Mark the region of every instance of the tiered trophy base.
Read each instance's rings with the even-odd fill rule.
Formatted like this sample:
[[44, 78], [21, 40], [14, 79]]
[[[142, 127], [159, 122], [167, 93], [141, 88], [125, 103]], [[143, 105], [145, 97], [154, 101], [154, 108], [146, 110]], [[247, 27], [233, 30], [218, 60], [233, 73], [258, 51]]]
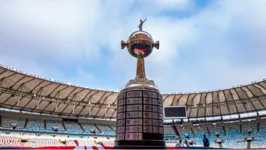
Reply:
[[123, 90], [119, 93], [117, 101], [117, 114], [116, 135], [115, 148], [120, 149], [165, 149], [164, 133], [163, 110], [162, 97], [158, 90], [155, 86], [153, 81], [143, 79], [145, 80], [131, 80]]

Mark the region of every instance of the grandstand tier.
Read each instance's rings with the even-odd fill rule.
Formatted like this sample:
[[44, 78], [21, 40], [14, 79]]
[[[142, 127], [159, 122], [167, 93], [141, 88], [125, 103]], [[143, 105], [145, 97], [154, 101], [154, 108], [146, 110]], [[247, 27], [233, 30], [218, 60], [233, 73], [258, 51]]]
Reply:
[[[1, 120], [0, 135], [0, 143], [1, 147], [8, 147], [12, 146], [25, 147], [36, 147], [59, 146], [97, 146], [101, 145], [113, 147], [115, 139], [114, 125], [106, 123], [97, 123], [93, 122], [89, 123], [80, 123], [79, 121], [51, 120], [34, 120], [26, 118], [19, 118], [3, 116]], [[165, 132], [164, 136], [167, 147], [175, 147], [178, 143], [179, 140], [187, 140], [194, 141], [193, 147], [203, 147], [202, 139], [203, 135], [206, 135], [210, 141], [210, 146], [214, 148], [219, 148], [219, 144], [214, 141], [217, 139], [216, 134], [219, 133], [220, 137], [218, 138], [222, 139], [222, 146], [225, 148], [247, 148], [247, 137], [253, 137], [254, 139], [251, 143], [251, 148], [262, 148], [266, 146], [266, 132], [265, 128], [266, 120], [262, 119], [258, 119], [260, 120], [235, 122], [218, 122], [214, 125], [205, 123], [188, 125], [181, 125], [177, 123], [173, 123], [172, 125], [165, 125], [164, 128]], [[8, 125], [16, 121], [20, 128], [13, 128]], [[51, 130], [50, 126], [56, 126], [60, 129], [57, 131]], [[90, 132], [94, 130], [97, 132]], [[250, 131], [250, 134], [246, 133]]]
[[[112, 91], [93, 89], [69, 84], [57, 81], [45, 79], [34, 75], [30, 75], [20, 71], [0, 65], [0, 79], [1, 83], [0, 90], [1, 91], [0, 98], [0, 102], [1, 108], [29, 112], [33, 112], [45, 114], [61, 115], [78, 117], [95, 118], [116, 118], [116, 100], [118, 93], [117, 91]], [[254, 112], [249, 115], [251, 116], [257, 116], [257, 111], [260, 115], [265, 115], [265, 112], [262, 114], [258, 111], [265, 110], [266, 102], [266, 80], [262, 80], [250, 84], [226, 89], [202, 92], [171, 94], [162, 94], [164, 106], [179, 105], [186, 105], [188, 118], [196, 118], [220, 116], [250, 112]]]

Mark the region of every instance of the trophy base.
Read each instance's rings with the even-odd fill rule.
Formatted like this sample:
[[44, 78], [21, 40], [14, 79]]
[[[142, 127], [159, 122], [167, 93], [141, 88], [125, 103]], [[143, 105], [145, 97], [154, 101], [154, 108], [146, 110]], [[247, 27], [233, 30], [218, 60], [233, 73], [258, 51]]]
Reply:
[[142, 84], [146, 82], [143, 82], [138, 86], [135, 81], [134, 84], [130, 84], [130, 86], [124, 89], [119, 93], [117, 102], [117, 114], [116, 135], [115, 148], [118, 149], [165, 149], [164, 133], [163, 110], [162, 100], [162, 96], [159, 92], [153, 85], [145, 86], [150, 84]]
[[113, 148], [118, 149], [164, 149], [166, 148], [165, 143], [165, 141], [163, 140], [117, 140], [119, 141], [115, 141], [115, 147]]

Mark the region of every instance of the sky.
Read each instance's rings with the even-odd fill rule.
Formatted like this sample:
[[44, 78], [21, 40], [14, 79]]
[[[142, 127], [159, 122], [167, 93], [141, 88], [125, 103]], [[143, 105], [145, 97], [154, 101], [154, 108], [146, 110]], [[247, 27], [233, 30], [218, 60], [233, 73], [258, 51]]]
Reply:
[[138, 29], [139, 19], [147, 19], [142, 28], [151, 34], [154, 40], [160, 40], [160, 49], [156, 50], [145, 60], [147, 77], [155, 81], [162, 93], [170, 93], [204, 91], [227, 88], [260, 80], [266, 77], [266, 14], [266, 1], [262, 0], [22, 0], [0, 0], [0, 64], [43, 77], [87, 87], [111, 90], [120, 90], [126, 82], [135, 77], [136, 65], [136, 59], [131, 56], [126, 49], [121, 50], [121, 40], [127, 40], [129, 35]]

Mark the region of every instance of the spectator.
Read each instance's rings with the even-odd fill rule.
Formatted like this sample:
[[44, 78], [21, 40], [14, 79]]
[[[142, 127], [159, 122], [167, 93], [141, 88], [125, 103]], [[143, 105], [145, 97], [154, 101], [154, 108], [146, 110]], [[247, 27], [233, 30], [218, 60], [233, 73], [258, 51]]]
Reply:
[[205, 133], [203, 136], [203, 143], [204, 147], [209, 147], [210, 144], [208, 138], [207, 140]]
[[177, 142], [176, 147], [181, 147], [182, 142], [181, 138], [179, 141], [178, 139], [178, 144]]

